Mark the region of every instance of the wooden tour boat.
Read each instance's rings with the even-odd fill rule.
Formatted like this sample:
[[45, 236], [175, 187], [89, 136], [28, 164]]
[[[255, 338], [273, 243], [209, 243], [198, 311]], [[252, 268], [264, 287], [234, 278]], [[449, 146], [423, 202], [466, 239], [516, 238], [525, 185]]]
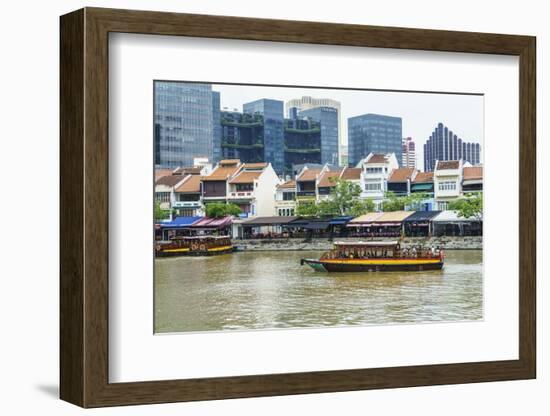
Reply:
[[188, 255], [195, 256], [205, 256], [221, 254], [225, 254], [233, 251], [234, 248], [232, 244], [230, 236], [185, 236], [181, 237], [174, 237], [170, 242], [158, 243], [155, 248], [155, 255], [159, 257]]
[[438, 249], [407, 248], [403, 249], [398, 241], [357, 241], [355, 242], [335, 242], [333, 249], [323, 254], [320, 259], [301, 259], [301, 265], [306, 264], [317, 271], [330, 272], [366, 272], [409, 271], [438, 270], [443, 268], [444, 260], [444, 252]]

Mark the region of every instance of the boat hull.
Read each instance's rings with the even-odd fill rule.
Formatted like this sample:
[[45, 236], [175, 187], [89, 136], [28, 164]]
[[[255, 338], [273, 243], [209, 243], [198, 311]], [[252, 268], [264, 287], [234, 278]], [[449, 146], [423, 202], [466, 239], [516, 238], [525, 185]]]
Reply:
[[157, 257], [164, 257], [187, 256], [211, 256], [231, 253], [236, 249], [232, 246], [226, 246], [222, 247], [218, 247], [210, 248], [206, 250], [191, 250], [187, 248], [183, 249], [184, 248], [176, 249], [156, 250], [155, 255]]
[[384, 272], [407, 271], [439, 270], [443, 268], [443, 261], [439, 259], [399, 259], [383, 260], [385, 259], [375, 260], [324, 260], [302, 259], [301, 264], [306, 264], [316, 271], [327, 272]]

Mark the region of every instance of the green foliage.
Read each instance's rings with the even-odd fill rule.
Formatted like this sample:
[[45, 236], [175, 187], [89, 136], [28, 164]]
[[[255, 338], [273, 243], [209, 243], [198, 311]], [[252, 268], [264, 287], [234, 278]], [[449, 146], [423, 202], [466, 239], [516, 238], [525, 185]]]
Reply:
[[170, 210], [166, 210], [162, 209], [160, 205], [160, 201], [156, 200], [155, 199], [154, 214], [154, 219], [157, 220], [161, 220], [168, 219], [170, 215]]
[[453, 201], [449, 203], [449, 209], [458, 211], [458, 217], [482, 219], [483, 207], [483, 200], [482, 195], [479, 191], [475, 193], [469, 194], [457, 200]]
[[299, 202], [296, 212], [298, 216], [312, 217], [335, 216], [358, 216], [374, 210], [374, 203], [371, 199], [363, 200], [359, 199], [361, 192], [360, 186], [352, 182], [339, 179], [331, 179], [335, 184], [330, 193], [329, 197], [316, 204], [312, 202]]
[[236, 205], [232, 203], [228, 203], [228, 204], [220, 202], [216, 202], [214, 203], [210, 203], [206, 204], [205, 208], [206, 216], [212, 218], [218, 218], [228, 216], [237, 216], [241, 213], [241, 209]]
[[319, 210], [318, 205], [317, 205], [313, 202], [299, 202], [296, 209], [296, 215], [306, 217], [314, 217], [319, 216]]
[[381, 205], [381, 210], [385, 212], [408, 210], [420, 209], [419, 205], [420, 205], [422, 201], [428, 198], [428, 195], [425, 193], [413, 193], [408, 196], [398, 196], [393, 192], [389, 191], [385, 193], [385, 199]]

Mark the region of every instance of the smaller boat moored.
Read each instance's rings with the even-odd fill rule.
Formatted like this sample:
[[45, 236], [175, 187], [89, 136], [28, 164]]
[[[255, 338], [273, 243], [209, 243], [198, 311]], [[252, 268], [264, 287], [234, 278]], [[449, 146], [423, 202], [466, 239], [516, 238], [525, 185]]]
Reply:
[[197, 256], [206, 256], [230, 253], [234, 248], [232, 244], [230, 236], [184, 236], [180, 237], [175, 237], [168, 242], [161, 243], [157, 243], [155, 249], [155, 254], [157, 257], [180, 256], [184, 255]]
[[439, 270], [443, 268], [444, 260], [444, 254], [442, 250], [434, 248], [426, 249], [418, 247], [402, 249], [398, 241], [355, 241], [353, 242], [335, 242], [333, 249], [323, 254], [320, 259], [301, 259], [301, 265], [306, 264], [317, 271], [330, 272], [374, 272]]

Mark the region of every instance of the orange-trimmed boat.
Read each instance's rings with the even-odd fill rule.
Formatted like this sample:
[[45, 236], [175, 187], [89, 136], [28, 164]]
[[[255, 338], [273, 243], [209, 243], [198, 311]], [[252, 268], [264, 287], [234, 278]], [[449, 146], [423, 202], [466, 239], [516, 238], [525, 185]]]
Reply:
[[317, 271], [328, 272], [375, 272], [439, 270], [443, 268], [444, 262], [444, 254], [442, 250], [436, 249], [408, 248], [402, 249], [398, 241], [358, 241], [354, 242], [335, 242], [333, 249], [323, 254], [320, 259], [301, 259], [301, 265], [306, 264]]
[[206, 256], [230, 253], [234, 250], [230, 236], [184, 236], [182, 237], [176, 237], [165, 243], [158, 243], [155, 248], [155, 254], [157, 257], [180, 256], [184, 255], [197, 256]]

